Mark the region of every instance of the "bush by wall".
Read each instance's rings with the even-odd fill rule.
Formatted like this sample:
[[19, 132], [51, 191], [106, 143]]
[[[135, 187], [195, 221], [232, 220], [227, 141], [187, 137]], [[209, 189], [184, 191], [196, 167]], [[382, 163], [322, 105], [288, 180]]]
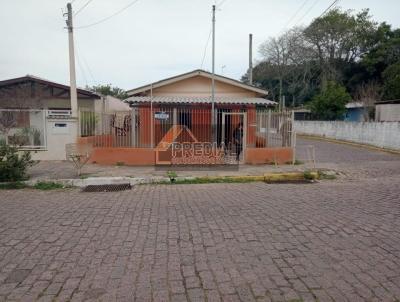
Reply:
[[23, 180], [27, 178], [27, 168], [35, 164], [35, 162], [31, 159], [31, 155], [29, 151], [19, 152], [17, 148], [7, 145], [3, 142], [0, 142], [0, 182], [11, 182]]

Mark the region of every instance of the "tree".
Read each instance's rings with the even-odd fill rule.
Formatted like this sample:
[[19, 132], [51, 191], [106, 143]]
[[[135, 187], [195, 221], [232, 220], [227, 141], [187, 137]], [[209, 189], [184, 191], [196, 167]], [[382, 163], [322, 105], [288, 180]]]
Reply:
[[400, 62], [397, 63], [392, 65], [391, 65], [387, 68], [385, 70], [382, 75], [384, 83], [384, 95], [386, 99], [399, 99], [400, 97]]
[[304, 35], [308, 41], [312, 44], [321, 69], [321, 78], [322, 90], [326, 87], [327, 81], [331, 80], [336, 81], [340, 81], [342, 76], [340, 70], [336, 65], [342, 61], [346, 63], [355, 62], [374, 45], [377, 27], [377, 23], [371, 20], [368, 9], [363, 10], [354, 16], [351, 11], [342, 11], [339, 9], [333, 9], [323, 16], [314, 20], [304, 31]]
[[366, 69], [366, 73], [371, 77], [379, 81], [381, 80], [381, 76], [385, 69], [394, 64], [400, 61], [400, 29], [392, 30], [390, 25], [385, 24], [387, 23], [382, 23], [379, 27], [376, 34], [376, 43], [374, 47], [366, 54], [362, 58], [361, 62], [363, 67]]
[[[261, 45], [259, 51], [263, 58], [263, 60], [275, 75], [275, 77], [279, 84], [278, 91], [279, 100], [282, 100], [284, 80], [290, 81], [292, 85], [292, 92], [294, 91], [293, 87], [300, 81], [304, 78], [304, 76], [296, 77], [300, 73], [297, 71], [307, 71], [307, 69], [303, 68], [305, 63], [309, 61], [311, 55], [309, 45], [307, 45], [303, 36], [303, 28], [296, 27], [285, 32], [276, 38], [272, 37], [270, 38]], [[298, 72], [293, 73], [294, 69]]]
[[364, 121], [369, 121], [372, 119], [374, 119], [375, 103], [381, 99], [382, 95], [381, 91], [382, 89], [380, 85], [375, 81], [370, 82], [361, 84], [362, 85], [358, 86], [354, 97], [355, 101], [360, 102], [363, 106], [363, 113]]
[[326, 89], [321, 90], [319, 94], [315, 95], [309, 105], [310, 110], [315, 117], [322, 120], [334, 120], [341, 119], [346, 111], [345, 104], [350, 101], [351, 97], [346, 90], [344, 86], [332, 81], [328, 81], [327, 84]]
[[104, 85], [100, 85], [89, 87], [87, 87], [88, 90], [101, 94], [105, 96], [109, 95], [117, 98], [121, 100], [128, 98], [126, 91], [118, 87], [114, 86], [111, 85], [111, 84], [108, 84]]

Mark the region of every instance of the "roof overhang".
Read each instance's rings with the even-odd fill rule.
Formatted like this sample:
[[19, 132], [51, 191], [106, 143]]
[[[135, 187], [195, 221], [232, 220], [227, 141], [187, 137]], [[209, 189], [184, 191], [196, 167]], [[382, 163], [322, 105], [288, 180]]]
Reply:
[[[11, 86], [19, 84], [27, 83], [28, 82], [32, 82], [44, 85], [61, 89], [66, 90], [70, 90], [70, 86], [65, 85], [54, 82], [30, 75], [25, 75], [27, 76], [0, 81], [0, 88], [3, 87]], [[101, 96], [93, 92], [84, 89], [78, 88], [77, 89], [77, 93], [84, 96], [89, 97], [87, 98], [99, 99], [102, 97]]]
[[[212, 79], [212, 73], [202, 70], [194, 70], [194, 71], [186, 73], [176, 76], [172, 77], [150, 84], [126, 91], [129, 96], [133, 96], [150, 90], [180, 81], [197, 76], [202, 76], [207, 78]], [[219, 75], [215, 75], [214, 78], [215, 80], [238, 87], [254, 92], [258, 93], [263, 96], [267, 95], [268, 91], [255, 86], [246, 84], [240, 81]]]
[[[140, 97], [133, 97], [126, 98], [124, 101], [132, 105], [137, 104], [147, 103], [166, 104], [211, 104], [212, 100], [211, 97], [188, 97], [180, 96], [182, 97], [172, 96]], [[278, 104], [273, 101], [262, 98], [234, 97], [215, 97], [215, 104], [225, 104], [248, 105], [257, 105], [274, 106]]]
[[376, 105], [394, 104], [400, 104], [400, 99], [396, 99], [394, 100], [390, 100], [375, 102]]

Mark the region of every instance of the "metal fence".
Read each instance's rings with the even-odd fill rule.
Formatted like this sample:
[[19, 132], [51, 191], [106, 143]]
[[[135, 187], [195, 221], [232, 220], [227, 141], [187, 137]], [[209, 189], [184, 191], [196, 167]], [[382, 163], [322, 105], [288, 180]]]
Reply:
[[46, 110], [18, 109], [0, 109], [0, 141], [1, 141], [7, 144], [26, 149], [46, 149]]
[[[112, 113], [102, 113], [90, 111], [81, 111], [79, 115], [80, 119], [80, 136], [85, 137], [95, 147], [121, 147], [154, 148], [163, 144], [170, 144], [176, 141], [185, 142], [215, 142], [219, 145], [224, 145], [227, 149], [232, 148], [237, 137], [241, 137], [243, 145], [256, 148], [289, 147], [293, 146], [293, 115], [291, 111], [277, 112], [264, 109], [260, 110], [252, 109], [218, 109], [215, 113], [215, 127], [212, 126], [211, 118], [211, 109], [191, 107], [160, 107], [154, 108], [140, 107], [127, 111], [120, 111]], [[237, 134], [241, 124], [243, 128], [242, 133]]]

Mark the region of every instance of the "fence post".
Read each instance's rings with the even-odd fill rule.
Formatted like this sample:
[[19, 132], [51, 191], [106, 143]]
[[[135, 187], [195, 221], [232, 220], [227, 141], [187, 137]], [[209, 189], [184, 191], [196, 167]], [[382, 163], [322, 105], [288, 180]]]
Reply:
[[294, 165], [296, 161], [296, 140], [295, 142], [296, 136], [294, 126], [294, 110], [292, 110], [291, 113], [291, 143], [293, 155], [293, 159], [292, 160]]
[[270, 147], [270, 128], [271, 124], [270, 126], [271, 120], [271, 111], [269, 108], [268, 112], [267, 127], [267, 146], [265, 147]]
[[136, 147], [136, 108], [132, 108], [131, 115], [131, 134], [132, 146], [135, 147]]

